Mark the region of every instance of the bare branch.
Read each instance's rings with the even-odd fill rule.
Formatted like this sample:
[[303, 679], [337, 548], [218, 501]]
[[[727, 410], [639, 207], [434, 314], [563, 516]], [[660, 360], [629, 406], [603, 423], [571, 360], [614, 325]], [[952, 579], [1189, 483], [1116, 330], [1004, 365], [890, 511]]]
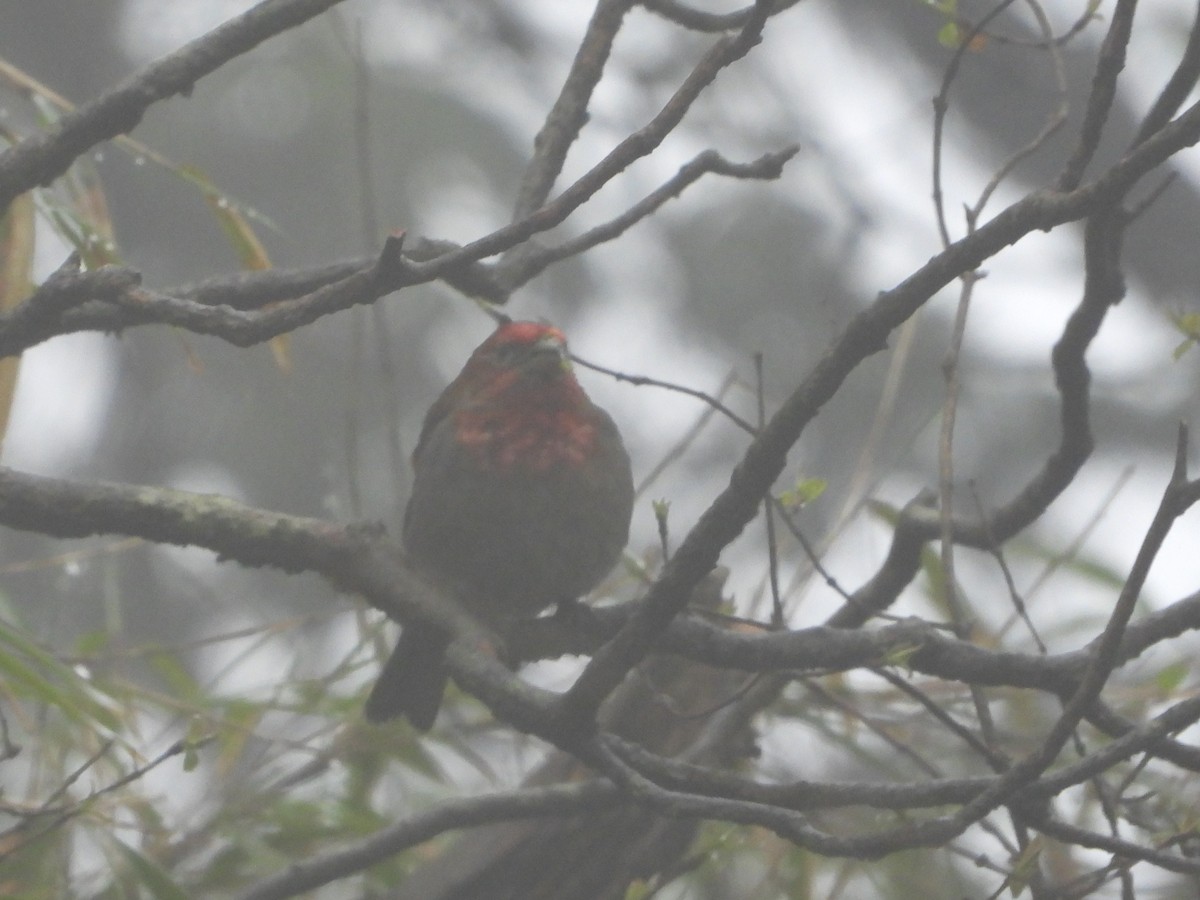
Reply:
[[[696, 9], [674, 0], [642, 0], [641, 5], [653, 13], [693, 31], [711, 33], [727, 31], [743, 27], [754, 13], [754, 6], [747, 6], [740, 10], [725, 14], [711, 13]], [[779, 13], [797, 4], [801, 0], [776, 0], [771, 15]]]
[[543, 205], [561, 171], [570, 147], [578, 137], [588, 118], [588, 108], [593, 92], [603, 73], [614, 41], [627, 12], [636, 4], [636, 0], [599, 0], [558, 97], [534, 141], [534, 152], [528, 163], [518, 192], [513, 219], [518, 222]]
[[[1189, 146], [1200, 139], [1200, 106], [1195, 106], [1089, 185], [1066, 194], [1039, 192], [1026, 197], [939, 254], [853, 319], [745, 453], [727, 488], [715, 499], [670, 560], [636, 616], [611, 643], [598, 652], [564, 699], [563, 714], [577, 723], [592, 719], [600, 703], [650, 649], [660, 632], [682, 608], [695, 584], [715, 566], [719, 553], [754, 518], [759, 501], [783, 469], [788, 451], [807, 425], [860, 362], [886, 346], [887, 337], [940, 288], [1030, 231], [1094, 213], [1120, 201], [1135, 181], [1168, 155], [1168, 145]], [[1064, 444], [1070, 444], [1073, 452], [1052, 457], [1042, 474], [1011, 504], [993, 517], [991, 525], [997, 535], [1008, 535], [1015, 522], [1029, 522], [1045, 508], [1045, 496], [1060, 493], [1090, 450], [1090, 435], [1085, 426], [1080, 434], [1071, 422], [1064, 424]], [[1112, 298], [1093, 290], [1086, 313], [1074, 316], [1055, 356], [1089, 342]], [[1086, 392], [1087, 373], [1085, 365], [1069, 387], [1060, 373], [1060, 389]], [[1068, 408], [1064, 402], [1064, 416], [1086, 418], [1086, 403]], [[988, 538], [988, 529], [977, 525], [969, 538], [983, 544]], [[955, 540], [969, 539], [955, 527]]]
[[714, 396], [700, 390], [642, 375], [636, 375], [617, 371], [574, 356], [573, 360], [584, 367], [609, 376], [619, 381], [636, 386], [651, 386], [692, 397], [701, 401], [745, 432], [754, 435], [758, 430]]
[[749, 163], [739, 164], [728, 161], [714, 150], [705, 151], [679, 169], [676, 175], [617, 217], [555, 247], [531, 248], [528, 252], [507, 260], [502, 267], [504, 284], [514, 290], [538, 275], [553, 263], [583, 253], [595, 246], [618, 237], [631, 227], [654, 213], [670, 199], [679, 197], [685, 189], [709, 172], [741, 179], [772, 180], [780, 177], [783, 167], [798, 151], [799, 147], [790, 147], [778, 152], [765, 155]]
[[1164, 88], [1143, 120], [1133, 141], [1134, 145], [1139, 144], [1166, 124], [1185, 101], [1200, 77], [1200, 7], [1196, 14], [1183, 55]]
[[[85, 330], [115, 332], [146, 324], [171, 324], [196, 333], [217, 336], [237, 346], [252, 346], [353, 306], [371, 304], [389, 293], [428, 280], [412, 276], [408, 260], [445, 252], [444, 243], [418, 240], [418, 251], [401, 255], [402, 234], [388, 238], [378, 259], [331, 264], [311, 270], [257, 272], [218, 277], [180, 288], [174, 296], [139, 288], [141, 274], [123, 267], [106, 267], [91, 273], [78, 273], [78, 260], [72, 257], [21, 306], [0, 318], [0, 356], [13, 356], [54, 336]], [[475, 297], [483, 291], [500, 303], [508, 294], [496, 288], [484, 266], [473, 262], [439, 276]]]
[[675, 93], [650, 123], [624, 139], [598, 163], [557, 197], [521, 219], [465, 246], [414, 268], [415, 273], [432, 277], [444, 268], [492, 256], [560, 223], [632, 163], [654, 151], [679, 123], [698, 96], [708, 87], [722, 70], [744, 56], [758, 43], [769, 12], [770, 3], [760, 0], [755, 7], [756, 13], [737, 36], [719, 39], [700, 60]]
[[505, 821], [601, 811], [622, 800], [619, 793], [610, 783], [595, 780], [580, 783], [528, 788], [443, 802], [431, 809], [403, 819], [352, 845], [302, 861], [298, 860], [278, 874], [259, 882], [237, 895], [240, 900], [279, 900], [312, 890], [389, 858], [398, 852], [449, 831]]
[[1080, 184], [1088, 165], [1096, 151], [1116, 93], [1116, 81], [1125, 63], [1125, 53], [1130, 38], [1137, 0], [1117, 0], [1108, 32], [1102, 45], [1089, 99], [1085, 112], [1078, 142], [1057, 181], [1058, 190], [1072, 190]]
[[0, 154], [0, 210], [5, 210], [16, 196], [36, 186], [45, 185], [62, 175], [79, 155], [99, 143], [134, 129], [150, 106], [173, 95], [189, 93], [197, 81], [266, 40], [303, 23], [329, 9], [342, 0], [266, 0], [133, 75], [96, 100], [63, 116], [52, 128], [24, 140]]
[[10, 312], [0, 315], [0, 357], [17, 355], [25, 349], [64, 331], [60, 322], [67, 313], [85, 303], [95, 300], [114, 302], [138, 286], [142, 279], [136, 271], [121, 267], [105, 267], [94, 272], [80, 273], [80, 256], [73, 254], [23, 302]]

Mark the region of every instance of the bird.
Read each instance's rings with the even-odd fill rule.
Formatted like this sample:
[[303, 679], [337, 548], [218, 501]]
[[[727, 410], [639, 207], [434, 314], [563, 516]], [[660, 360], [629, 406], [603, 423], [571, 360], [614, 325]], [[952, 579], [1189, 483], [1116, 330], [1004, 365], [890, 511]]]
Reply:
[[[462, 369], [428, 410], [412, 457], [413, 485], [404, 516], [402, 539], [410, 568], [456, 599], [463, 608], [490, 626], [535, 615], [555, 604], [569, 603], [593, 589], [617, 563], [626, 544], [635, 499], [630, 459], [613, 418], [591, 401], [575, 377], [563, 331], [544, 322], [504, 320], [473, 352]], [[436, 720], [447, 679], [445, 656], [450, 636], [433, 626], [414, 621], [402, 624], [401, 636], [364, 704], [367, 720], [377, 723], [404, 716], [417, 730], [427, 731]]]

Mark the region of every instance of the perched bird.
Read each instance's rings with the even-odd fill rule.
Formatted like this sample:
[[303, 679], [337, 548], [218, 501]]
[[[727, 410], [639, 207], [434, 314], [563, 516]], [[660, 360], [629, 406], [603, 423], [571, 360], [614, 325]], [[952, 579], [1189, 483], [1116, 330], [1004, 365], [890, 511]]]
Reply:
[[[570, 601], [591, 590], [616, 563], [627, 540], [633, 501], [630, 461], [617, 428], [607, 413], [592, 403], [575, 378], [562, 331], [543, 323], [506, 321], [474, 351], [461, 372], [428, 410], [413, 457], [414, 483], [404, 518], [403, 539], [410, 563], [487, 624], [534, 615], [556, 603]], [[374, 723], [405, 715], [413, 726], [426, 731], [436, 719], [447, 677], [444, 658], [449, 638], [437, 629], [415, 622], [403, 626], [401, 637], [367, 700], [365, 714]]]

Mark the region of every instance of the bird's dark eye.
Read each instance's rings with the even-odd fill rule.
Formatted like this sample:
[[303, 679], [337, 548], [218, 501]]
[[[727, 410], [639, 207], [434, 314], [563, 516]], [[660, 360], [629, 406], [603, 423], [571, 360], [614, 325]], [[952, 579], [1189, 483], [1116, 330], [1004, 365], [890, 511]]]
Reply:
[[497, 347], [494, 355], [497, 362], [502, 365], [510, 365], [520, 360], [523, 356], [527, 355], [528, 349], [526, 345], [513, 343], [511, 344], [503, 344]]

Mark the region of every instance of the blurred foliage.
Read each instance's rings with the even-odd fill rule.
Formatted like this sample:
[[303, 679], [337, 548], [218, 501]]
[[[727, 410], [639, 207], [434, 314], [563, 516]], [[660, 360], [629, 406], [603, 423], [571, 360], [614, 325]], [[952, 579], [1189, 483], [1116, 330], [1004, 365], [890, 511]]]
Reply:
[[[447, 798], [513, 784], [542, 751], [490, 723], [476, 702], [453, 692], [448, 724], [423, 741], [402, 725], [371, 729], [359, 717], [360, 698], [390, 638], [320, 582], [227, 568], [189, 553], [87, 542], [64, 553], [61, 543], [5, 534], [0, 625], [0, 897], [218, 897]], [[128, 261], [158, 288], [233, 270], [314, 265], [369, 252], [393, 228], [463, 241], [505, 221], [532, 135], [570, 60], [580, 24], [530, 3], [416, 3], [395, 21], [393, 3], [312, 27], [261, 48], [150, 115], [137, 134], [78, 160], [65, 177], [22, 198], [0, 223], [0, 309], [10, 309], [72, 249], [91, 267]], [[662, 167], [711, 142], [757, 153], [777, 135], [806, 147], [784, 185], [705, 184], [613, 246], [554, 268], [514, 299], [514, 312], [559, 320], [587, 350], [707, 389], [733, 368], [732, 404], [754, 419], [749, 359], [765, 355], [767, 406], [783, 398], [843, 324], [897, 269], [879, 246], [913, 264], [928, 257], [926, 186], [903, 185], [915, 204], [898, 212], [872, 177], [909, 153], [897, 123], [927, 122], [928, 96], [978, 3], [844, 0], [802, 27], [844, 31], [862, 54], [819, 82], [797, 83], [754, 56], [686, 120]], [[404, 459], [426, 404], [487, 326], [470, 305], [431, 285], [277, 340], [272, 357], [146, 329], [99, 345], [94, 364], [114, 380], [95, 431], [63, 467], [89, 476], [217, 490], [285, 511], [398, 524], [407, 475]], [[937, 484], [930, 434], [942, 398], [947, 312], [937, 306], [919, 318], [910, 357], [894, 370], [882, 356], [853, 377], [822, 417], [777, 495], [845, 583], [869, 574], [914, 486]], [[634, 883], [626, 897], [980, 897], [1004, 880], [1016, 896], [1033, 861], [1071, 869], [1071, 855], [1052, 841], [1009, 850], [975, 832], [945, 853], [912, 851], [873, 862], [823, 860], [763, 831], [707, 823], [673, 883]], [[867, 673], [798, 680], [765, 719], [760, 770], [770, 777], [907, 780], [979, 766], [973, 754], [930, 724], [914, 699]], [[1163, 429], [1194, 407], [1197, 255], [1155, 235], [1195, 235], [1195, 187], [1183, 185], [1146, 213], [1148, 238], [1129, 250], [1133, 306], [1182, 334], [1172, 390], [1159, 389], [1166, 350], [1135, 372], [1099, 369], [1097, 417], [1101, 459], [1161, 461]], [[135, 64], [124, 53], [144, 39], [129, 4], [7, 1], [1, 45], [6, 140], [46, 124]], [[720, 422], [692, 429], [700, 408], [628, 390], [622, 422], [644, 473], [657, 458], [674, 460], [639, 511], [629, 564], [608, 593], [630, 597], [657, 569], [656, 549], [684, 531], [726, 478], [746, 436]], [[1051, 443], [1057, 409], [1043, 347], [1036, 362], [981, 341], [967, 363], [966, 436], [958, 464], [989, 500], [1024, 480]], [[1004, 548], [1004, 558], [1046, 638], [1069, 643], [1094, 630], [1124, 579], [1125, 559], [1108, 545], [1082, 545], [1079, 517], [1047, 523]], [[1048, 100], [1028, 46], [978, 37], [956, 96], [953, 142], [984, 166], [1008, 154]], [[669, 42], [661, 19], [635, 10], [644, 43], [620, 42], [585, 141], [571, 152], [571, 173], [595, 160], [673, 84], [699, 39]], [[1034, 646], [1017, 622], [999, 560], [963, 552], [956, 574], [976, 642]], [[1132, 717], [1195, 688], [1187, 644], [1124, 675], [1109, 699]], [[1146, 780], [1138, 821], [1175, 838], [1196, 830], [1193, 790], [1152, 766], [1117, 773]], [[840, 600], [790, 539], [781, 543], [788, 609], [811, 625]], [[1018, 691], [989, 694], [1001, 743], [1019, 753], [1055, 714], [1054, 705]], [[854, 97], [823, 92], [883, 63], [912, 108], [859, 111]], [[947, 575], [935, 548], [926, 548], [922, 579], [895, 612], [946, 618]], [[662, 179], [649, 161], [547, 240], [579, 232]], [[436, 851], [439, 840], [388, 860], [328, 896], [382, 892]], [[744, 614], [767, 571], [759, 532], [731, 549]], [[880, 662], [954, 712], [971, 713], [966, 689], [910, 675], [903, 650]], [[863, 163], [845, 137], [821, 130], [821, 102], [832, 102], [876, 155]], [[1078, 98], [1095, 57], [1087, 43], [1065, 48], [1067, 79]], [[813, 817], [838, 830], [877, 828], [888, 813], [860, 810]], [[1015, 174], [1019, 184], [1043, 184], [1051, 164], [1035, 158]], [[68, 369], [81, 345], [47, 348], [50, 369]], [[64, 442], [50, 416], [27, 414], [43, 441]], [[16, 391], [15, 363], [0, 369], [0, 411]], [[1022, 293], [997, 270], [1001, 305]], [[1102, 813], [1091, 798], [1077, 811], [1080, 821]]]

